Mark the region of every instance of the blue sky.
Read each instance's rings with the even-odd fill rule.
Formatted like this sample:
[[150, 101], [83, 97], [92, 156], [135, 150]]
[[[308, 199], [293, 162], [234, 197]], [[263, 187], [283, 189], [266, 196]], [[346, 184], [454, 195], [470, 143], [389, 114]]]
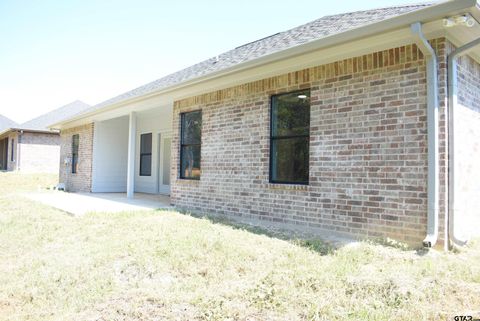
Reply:
[[243, 44], [296, 26], [326, 15], [403, 4], [417, 3], [422, 1], [384, 0], [354, 1], [350, 0], [334, 1], [303, 0], [291, 1], [268, 0], [218, 1], [158, 1], [142, 0], [130, 1], [90, 0], [34, 1], [0, 0], [0, 113], [18, 122], [22, 122], [78, 99], [95, 104], [163, 76]]

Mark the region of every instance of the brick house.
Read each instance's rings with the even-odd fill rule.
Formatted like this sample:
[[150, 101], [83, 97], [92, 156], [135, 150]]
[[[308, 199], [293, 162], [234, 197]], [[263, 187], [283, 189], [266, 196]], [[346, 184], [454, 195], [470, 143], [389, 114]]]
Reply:
[[[2, 139], [0, 139], [0, 170], [4, 170], [2, 169], [7, 166], [6, 165], [8, 160], [8, 140]], [[4, 131], [6, 129], [17, 126], [18, 124], [12, 120], [2, 115], [0, 115], [0, 132]]]
[[301, 26], [244, 45], [94, 106], [84, 113], [51, 126], [62, 131], [60, 180], [71, 191], [107, 192], [125, 192], [132, 198], [135, 192], [169, 194], [173, 205], [186, 210], [222, 215], [259, 224], [274, 224], [287, 228], [360, 237], [389, 237], [413, 244], [436, 245], [463, 244], [470, 236], [479, 232], [480, 152], [480, 46], [475, 46], [480, 35], [480, 11], [474, 0], [456, 0], [438, 3], [393, 7], [324, 17]]
[[90, 106], [80, 101], [76, 101], [67, 105], [33, 119], [22, 124], [18, 124], [11, 122], [0, 129], [0, 170], [7, 171], [15, 171], [45, 173], [59, 173], [60, 144], [60, 135], [58, 130], [50, 130], [47, 126], [53, 122], [57, 122], [75, 115], [83, 111]]

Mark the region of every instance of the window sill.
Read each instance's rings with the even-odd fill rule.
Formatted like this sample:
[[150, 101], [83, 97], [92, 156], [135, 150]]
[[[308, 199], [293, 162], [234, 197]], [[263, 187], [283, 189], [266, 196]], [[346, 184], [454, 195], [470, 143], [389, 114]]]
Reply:
[[305, 191], [309, 190], [309, 185], [291, 184], [272, 183], [268, 183], [267, 186], [267, 187], [271, 189], [288, 190], [294, 190]]
[[177, 184], [191, 184], [196, 185], [200, 183], [200, 179], [187, 179], [177, 178], [176, 181]]

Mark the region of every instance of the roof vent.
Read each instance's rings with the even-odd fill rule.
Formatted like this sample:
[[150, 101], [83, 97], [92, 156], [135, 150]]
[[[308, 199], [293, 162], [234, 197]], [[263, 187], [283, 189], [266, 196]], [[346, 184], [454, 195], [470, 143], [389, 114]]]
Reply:
[[249, 45], [254, 43], [259, 42], [266, 39], [273, 37], [281, 33], [279, 32], [277, 33], [276, 33], [272, 35], [256, 40], [242, 45], [235, 48], [236, 49], [238, 49]]

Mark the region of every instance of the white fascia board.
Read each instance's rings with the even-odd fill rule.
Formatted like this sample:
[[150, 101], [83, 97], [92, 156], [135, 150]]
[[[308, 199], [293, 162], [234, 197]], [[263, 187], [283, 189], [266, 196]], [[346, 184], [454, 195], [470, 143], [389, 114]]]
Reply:
[[[382, 50], [411, 43], [413, 42], [409, 28], [410, 24], [419, 21], [425, 23], [424, 32], [428, 38], [432, 38], [446, 35], [439, 19], [449, 15], [453, 15], [471, 11], [476, 5], [476, 0], [456, 0], [445, 2], [410, 13], [317, 40], [256, 59], [170, 87], [109, 105], [102, 108], [50, 126], [59, 129], [74, 127], [95, 120], [95, 115], [120, 109], [116, 114], [121, 114], [135, 108], [143, 108], [144, 104], [137, 103], [155, 97], [148, 105], [156, 107], [154, 102], [164, 105], [166, 101], [172, 101], [201, 93], [208, 92], [271, 76], [312, 66], [340, 60], [374, 51]], [[260, 77], [253, 78], [242, 77], [246, 72]], [[235, 82], [229, 82], [227, 76], [234, 74]], [[313, 55], [324, 59], [309, 60], [308, 56]], [[223, 87], [218, 87], [214, 85], [219, 79]], [[200, 83], [202, 90], [197, 90]], [[297, 63], [292, 64], [292, 58]], [[304, 62], [298, 65], [298, 61]], [[165, 99], [157, 99], [161, 97]]]
[[10, 132], [23, 132], [34, 133], [53, 134], [58, 134], [58, 131], [54, 130], [39, 130], [23, 128], [7, 128], [1, 131], [0, 132], [0, 136], [1, 136]]

